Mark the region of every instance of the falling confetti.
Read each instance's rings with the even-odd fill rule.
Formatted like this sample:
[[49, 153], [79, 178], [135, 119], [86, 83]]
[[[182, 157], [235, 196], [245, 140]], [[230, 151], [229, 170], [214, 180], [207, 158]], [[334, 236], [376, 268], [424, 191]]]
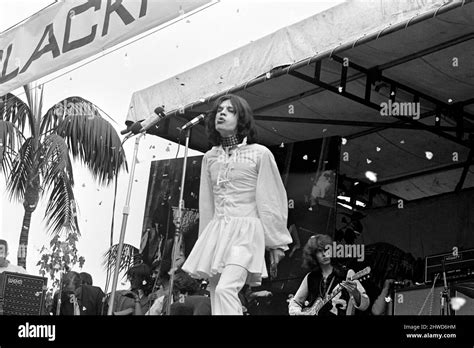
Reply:
[[431, 160], [433, 157], [433, 153], [429, 151], [425, 151], [425, 155], [428, 160]]
[[365, 177], [371, 181], [373, 182], [377, 182], [377, 173], [370, 171], [366, 171], [365, 173]]
[[406, 142], [403, 140], [401, 140], [400, 143], [403, 144]]
[[338, 87], [339, 94], [340, 93], [344, 92], [343, 91], [343, 87], [339, 86], [341, 87]]
[[135, 182], [138, 182], [137, 178], [136, 180], [135, 178]]
[[102, 201], [100, 201], [98, 205], [100, 206], [102, 203]]
[[280, 148], [284, 148], [284, 144], [283, 141], [280, 145]]
[[449, 98], [448, 101], [448, 103], [452, 103], [453, 101], [453, 99]]
[[354, 186], [358, 185], [359, 183], [357, 180], [355, 183], [354, 181]]
[[379, 152], [381, 151], [381, 148], [380, 147], [376, 147], [376, 151]]
[[166, 152], [170, 152], [170, 148], [169, 145], [166, 149]]
[[367, 160], [366, 158], [367, 164], [371, 164], [372, 162], [373, 161], [367, 158]]
[[266, 78], [269, 79], [271, 78], [271, 73], [269, 72], [266, 73]]
[[86, 187], [85, 182], [84, 184], [83, 182], [82, 187]]
[[306, 156], [305, 154], [303, 157], [304, 160], [307, 160], [308, 158], [307, 154]]
[[346, 138], [341, 138], [342, 144], [343, 145], [345, 145], [347, 143], [347, 139]]
[[308, 210], [311, 211], [313, 210], [312, 207], [309, 207]]
[[322, 131], [323, 133], [327, 131], [327, 129], [325, 127]]

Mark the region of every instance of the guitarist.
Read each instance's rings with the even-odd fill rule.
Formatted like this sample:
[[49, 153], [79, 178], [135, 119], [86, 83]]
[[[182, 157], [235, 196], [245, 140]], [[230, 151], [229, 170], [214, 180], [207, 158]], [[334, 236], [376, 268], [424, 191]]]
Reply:
[[303, 250], [303, 266], [311, 270], [304, 278], [296, 294], [289, 302], [289, 315], [305, 315], [304, 308], [312, 306], [317, 299], [322, 299], [331, 294], [338, 284], [343, 288], [340, 292], [320, 309], [317, 315], [321, 316], [342, 315], [353, 315], [356, 309], [364, 311], [369, 307], [370, 300], [366, 294], [365, 290], [359, 281], [346, 280], [346, 272], [342, 268], [337, 265], [332, 263], [331, 258], [325, 255], [325, 247], [332, 244], [332, 237], [322, 234], [317, 234], [310, 237]]

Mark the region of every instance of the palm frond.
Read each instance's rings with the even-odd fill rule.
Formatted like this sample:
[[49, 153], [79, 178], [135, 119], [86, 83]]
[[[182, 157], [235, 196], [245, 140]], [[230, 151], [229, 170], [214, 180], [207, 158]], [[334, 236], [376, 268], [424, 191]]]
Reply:
[[[116, 131], [109, 122], [104, 119], [100, 114], [97, 108], [91, 102], [79, 97], [71, 97], [57, 104], [70, 105], [63, 110], [63, 118], [53, 115], [55, 106], [48, 111], [49, 119], [47, 122], [48, 127], [52, 127], [57, 122], [56, 133], [65, 139], [74, 157], [79, 159], [87, 165], [96, 179], [102, 184], [104, 183], [109, 184], [113, 179], [115, 175], [122, 167], [126, 165], [124, 152], [122, 148], [120, 139]], [[45, 124], [44, 129], [48, 128]]]
[[58, 135], [53, 133], [47, 136], [44, 140], [40, 157], [41, 161], [41, 169], [44, 181], [43, 184], [45, 189], [50, 188], [55, 182], [55, 178], [64, 174], [66, 175], [71, 186], [74, 186], [73, 171], [71, 161], [69, 155], [69, 150], [64, 139]]
[[33, 127], [31, 110], [26, 103], [19, 98], [12, 94], [8, 93], [0, 98], [0, 119], [11, 122], [17, 126], [23, 134], [26, 125], [28, 120], [30, 122], [30, 126]]
[[16, 154], [17, 147], [20, 143], [20, 138], [21, 134], [12, 122], [3, 120], [0, 120], [0, 170], [4, 173], [10, 173], [12, 163], [14, 158]]
[[[129, 244], [124, 243], [122, 250], [122, 256], [119, 265], [119, 272], [126, 271], [137, 264], [141, 263], [141, 254], [139, 253], [139, 249]], [[107, 271], [111, 271], [116, 268], [118, 249], [119, 244], [115, 244], [110, 247], [104, 255], [103, 264]]]
[[24, 197], [28, 183], [29, 175], [32, 171], [33, 164], [33, 160], [35, 155], [33, 145], [34, 138], [28, 138], [22, 145], [17, 156], [16, 157], [13, 162], [11, 171], [7, 181], [7, 189], [10, 194], [10, 199], [15, 199], [19, 201], [23, 201]]
[[45, 212], [45, 218], [47, 221], [48, 230], [54, 234], [60, 234], [63, 232], [74, 230], [80, 235], [79, 227], [77, 217], [77, 208], [71, 184], [65, 172], [63, 172], [57, 175], [52, 184], [53, 188]]

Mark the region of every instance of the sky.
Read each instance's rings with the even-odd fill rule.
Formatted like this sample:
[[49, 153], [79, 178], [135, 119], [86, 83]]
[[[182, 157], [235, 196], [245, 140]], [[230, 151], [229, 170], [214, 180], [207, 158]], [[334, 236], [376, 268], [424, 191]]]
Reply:
[[[118, 132], [123, 128], [132, 93], [169, 78], [276, 31], [343, 2], [338, 0], [221, 0], [205, 10], [184, 18], [160, 30], [139, 40], [132, 39], [118, 45], [119, 49], [114, 48], [42, 78], [39, 82], [44, 84], [44, 113], [57, 102], [70, 96], [80, 96], [96, 104], [111, 117], [110, 121]], [[79, 210], [78, 215], [81, 237], [78, 243], [79, 254], [86, 258], [83, 269], [73, 270], [90, 272], [97, 286], [105, 287], [105, 270], [102, 265], [103, 257], [109, 246], [114, 191], [113, 183], [108, 187], [99, 186], [82, 164], [74, 163], [75, 186], [74, 191]], [[140, 243], [151, 161], [175, 158], [177, 145], [155, 136], [147, 135], [140, 141], [130, 203], [130, 212], [126, 227], [125, 242], [140, 248]], [[0, 238], [8, 240], [10, 259], [15, 263], [24, 210], [21, 202], [11, 201], [6, 193], [3, 174], [0, 178]], [[45, 196], [34, 213], [30, 229], [27, 268], [30, 274], [39, 274], [36, 264], [40, 258], [39, 250], [43, 245], [48, 246], [52, 236], [47, 233], [43, 219], [47, 200]], [[14, 25], [53, 2], [49, 0], [0, 0], [0, 32]], [[119, 176], [114, 225], [114, 243], [118, 242], [123, 216], [123, 208], [130, 177], [129, 173], [122, 171]], [[133, 138], [123, 145], [130, 167], [135, 142]], [[23, 89], [12, 91], [24, 100]], [[119, 281], [118, 290], [129, 285]], [[190, 151], [189, 156], [201, 155], [195, 151]]]

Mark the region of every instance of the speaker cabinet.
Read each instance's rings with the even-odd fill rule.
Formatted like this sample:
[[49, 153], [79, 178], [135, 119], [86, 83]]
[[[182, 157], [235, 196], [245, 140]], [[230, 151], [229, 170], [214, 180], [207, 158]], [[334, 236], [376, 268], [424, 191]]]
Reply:
[[47, 289], [47, 279], [43, 277], [29, 275], [10, 272], [3, 272], [2, 277], [1, 304], [1, 311], [3, 315], [41, 315], [44, 304], [45, 292]]
[[[419, 287], [414, 287], [405, 289], [401, 289], [395, 292], [394, 296], [393, 311], [393, 315], [440, 315], [441, 302], [441, 294], [444, 288], [443, 286], [436, 286], [431, 294], [430, 293], [432, 286], [421, 286]], [[423, 310], [420, 312], [423, 306]]]

